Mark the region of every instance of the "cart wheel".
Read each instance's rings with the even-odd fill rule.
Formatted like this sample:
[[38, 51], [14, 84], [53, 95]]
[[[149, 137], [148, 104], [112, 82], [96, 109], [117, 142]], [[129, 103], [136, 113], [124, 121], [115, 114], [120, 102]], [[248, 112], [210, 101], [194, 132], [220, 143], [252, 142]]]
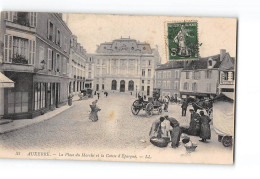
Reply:
[[139, 113], [140, 109], [139, 105], [140, 105], [138, 100], [134, 101], [131, 107], [132, 114], [137, 115]]
[[222, 138], [222, 142], [223, 146], [228, 147], [232, 146], [232, 136], [225, 136]]
[[146, 113], [148, 116], [152, 116], [154, 108], [152, 103], [148, 103], [146, 106], [146, 110], [145, 108], [146, 112]]

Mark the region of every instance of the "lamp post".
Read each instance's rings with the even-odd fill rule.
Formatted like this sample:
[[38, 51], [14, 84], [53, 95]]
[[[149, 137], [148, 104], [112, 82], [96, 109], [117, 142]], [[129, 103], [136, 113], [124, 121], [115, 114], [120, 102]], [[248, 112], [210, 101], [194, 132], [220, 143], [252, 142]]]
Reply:
[[137, 84], [136, 86], [136, 99], [137, 97]]

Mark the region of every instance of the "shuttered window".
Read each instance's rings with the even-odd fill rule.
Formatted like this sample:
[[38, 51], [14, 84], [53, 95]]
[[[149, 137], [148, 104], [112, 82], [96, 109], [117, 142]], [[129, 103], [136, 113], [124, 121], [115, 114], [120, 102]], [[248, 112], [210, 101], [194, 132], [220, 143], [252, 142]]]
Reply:
[[35, 54], [36, 48], [36, 44], [34, 40], [29, 40], [29, 59], [28, 63], [30, 64], [34, 64], [35, 60]]
[[52, 50], [48, 48], [48, 59], [47, 66], [48, 64], [48, 69], [51, 70], [53, 69], [53, 51]]
[[12, 22], [13, 20], [13, 12], [5, 12], [5, 20], [10, 21]]
[[13, 54], [13, 36], [9, 35], [6, 34], [4, 37], [4, 61], [7, 62], [11, 63], [12, 62]]

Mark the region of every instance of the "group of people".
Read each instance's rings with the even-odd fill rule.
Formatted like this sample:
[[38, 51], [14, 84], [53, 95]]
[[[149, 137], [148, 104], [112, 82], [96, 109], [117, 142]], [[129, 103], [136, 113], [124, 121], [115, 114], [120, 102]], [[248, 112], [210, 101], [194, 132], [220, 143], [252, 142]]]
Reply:
[[[158, 147], [166, 147], [171, 141], [171, 145], [174, 149], [175, 148], [179, 146], [180, 137], [182, 133], [186, 133], [186, 134], [194, 136], [198, 136], [201, 138], [200, 142], [206, 142], [208, 138], [209, 139], [211, 138], [211, 134], [210, 125], [211, 120], [208, 116], [204, 114], [204, 111], [200, 111], [199, 114], [192, 109], [188, 110], [191, 112], [190, 119], [190, 124], [188, 128], [180, 127], [180, 125], [178, 121], [174, 118], [166, 116], [162, 116], [158, 119], [154, 121], [151, 127], [149, 135], [150, 137], [150, 142], [154, 145]], [[186, 112], [188, 104], [184, 103], [182, 107], [182, 116], [186, 116]]]
[[182, 132], [178, 121], [174, 118], [166, 116], [162, 116], [158, 119], [154, 121], [150, 130], [149, 137], [150, 135], [150, 142], [154, 145], [158, 147], [166, 147], [170, 141], [173, 148], [177, 148], [179, 145], [180, 137]]
[[190, 134], [188, 135], [199, 136], [201, 138], [200, 142], [206, 142], [206, 140], [211, 138], [211, 134], [210, 125], [211, 120], [208, 116], [204, 114], [204, 111], [200, 111], [200, 114], [199, 114], [192, 109], [190, 109], [191, 115], [190, 121], [190, 125], [188, 129], [187, 129], [185, 133]]

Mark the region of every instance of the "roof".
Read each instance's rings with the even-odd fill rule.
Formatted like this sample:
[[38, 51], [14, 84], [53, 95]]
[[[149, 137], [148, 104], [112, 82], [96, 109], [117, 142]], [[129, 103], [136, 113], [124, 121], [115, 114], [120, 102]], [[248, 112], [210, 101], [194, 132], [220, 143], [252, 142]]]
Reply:
[[161, 70], [172, 69], [183, 68], [184, 66], [184, 62], [182, 61], [170, 61], [166, 63], [159, 66], [156, 70]]
[[189, 61], [187, 65], [183, 70], [187, 70], [202, 69], [207, 69], [208, 67], [208, 59], [210, 58], [214, 61], [216, 62], [213, 67], [214, 68], [219, 68], [219, 67], [221, 63], [220, 58], [220, 54], [216, 55], [203, 58], [199, 58], [199, 60], [197, 60]]

